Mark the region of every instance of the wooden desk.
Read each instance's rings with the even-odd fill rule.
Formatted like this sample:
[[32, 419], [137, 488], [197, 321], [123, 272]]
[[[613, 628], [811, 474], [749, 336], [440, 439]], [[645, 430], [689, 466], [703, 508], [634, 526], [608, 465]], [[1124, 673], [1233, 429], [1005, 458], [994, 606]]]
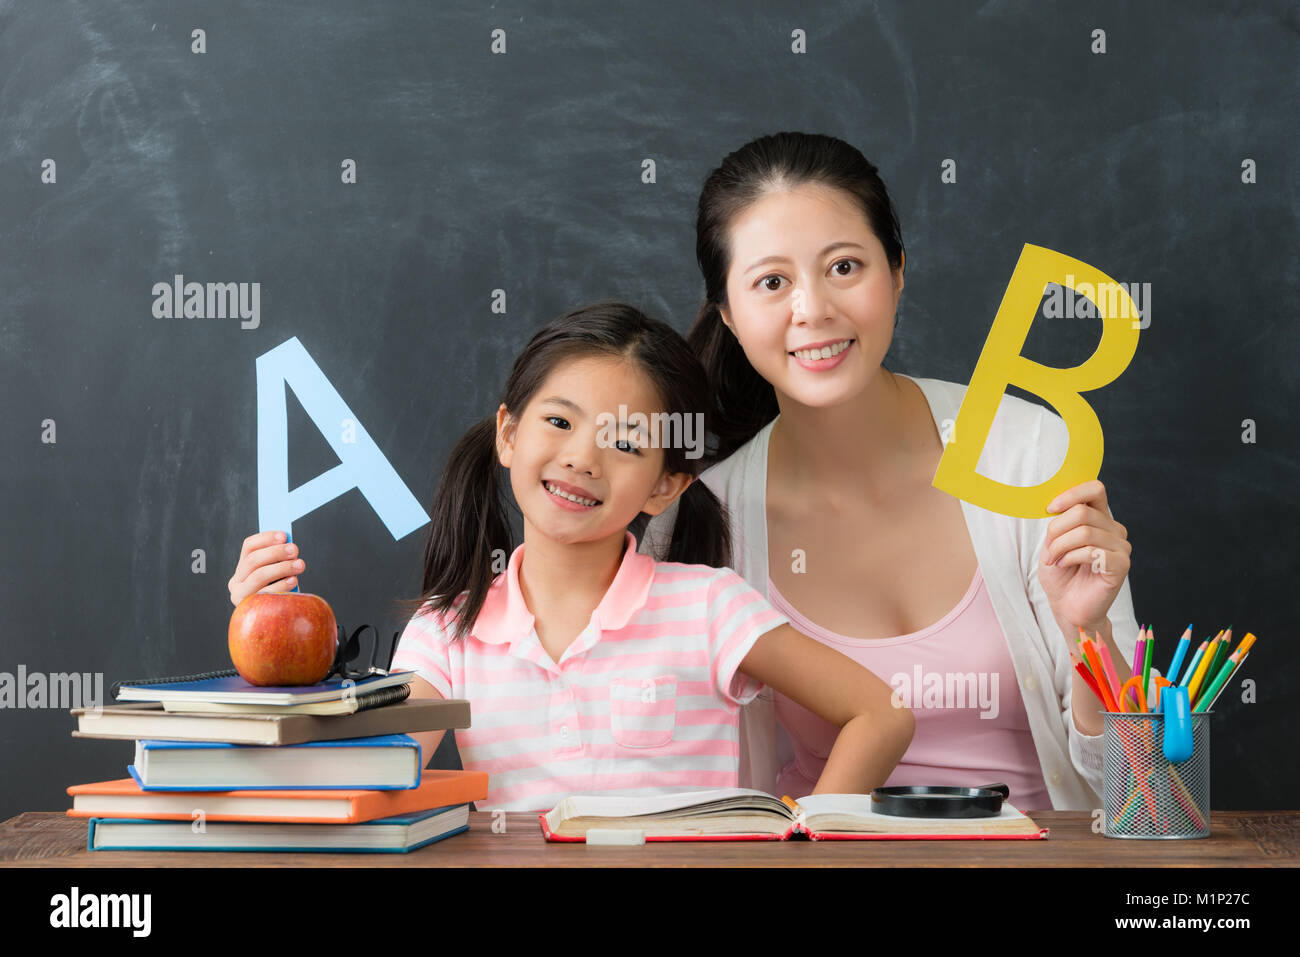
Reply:
[[1192, 840], [1120, 840], [1093, 833], [1091, 816], [1082, 812], [1040, 811], [1029, 815], [1052, 832], [1046, 841], [960, 841], [726, 842], [654, 843], [636, 847], [588, 847], [583, 844], [548, 844], [542, 837], [536, 814], [507, 813], [504, 833], [492, 833], [492, 815], [482, 811], [470, 814], [470, 831], [407, 854], [374, 854], [86, 851], [87, 822], [58, 812], [26, 812], [0, 824], [0, 866], [18, 867], [398, 867], [1112, 867], [1300, 867], [1300, 811], [1211, 813], [1211, 837]]

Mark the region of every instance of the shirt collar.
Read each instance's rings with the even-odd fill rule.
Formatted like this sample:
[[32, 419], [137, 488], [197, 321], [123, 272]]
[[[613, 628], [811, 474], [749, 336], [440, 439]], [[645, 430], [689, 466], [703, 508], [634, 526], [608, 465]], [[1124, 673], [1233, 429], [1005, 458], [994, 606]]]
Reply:
[[[472, 630], [473, 637], [490, 644], [514, 643], [528, 635], [534, 627], [534, 616], [525, 603], [519, 581], [519, 570], [523, 556], [524, 545], [520, 544], [512, 553], [505, 572], [497, 576], [490, 588]], [[635, 613], [645, 605], [654, 575], [655, 561], [651, 556], [639, 553], [635, 536], [629, 530], [625, 535], [625, 550], [615, 577], [595, 611], [594, 616], [598, 629], [613, 631], [625, 628]]]

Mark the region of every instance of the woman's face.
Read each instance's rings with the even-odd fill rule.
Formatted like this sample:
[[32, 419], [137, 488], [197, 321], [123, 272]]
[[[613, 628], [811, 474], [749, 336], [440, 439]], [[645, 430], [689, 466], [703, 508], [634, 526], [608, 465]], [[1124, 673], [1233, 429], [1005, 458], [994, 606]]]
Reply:
[[666, 508], [689, 483], [688, 474], [664, 472], [665, 453], [643, 429], [626, 427], [628, 418], [637, 423], [636, 411], [652, 422], [652, 414], [662, 409], [653, 384], [637, 368], [615, 358], [593, 357], [562, 362], [545, 378], [516, 421], [501, 404], [497, 414], [499, 460], [510, 470], [511, 487], [527, 524], [554, 541], [565, 543], [594, 541], [622, 534], [641, 511], [654, 515]]
[[854, 198], [840, 190], [808, 184], [767, 194], [735, 218], [730, 227], [731, 260], [727, 278], [727, 305], [720, 307], [724, 321], [736, 336], [752, 366], [779, 394], [804, 405], [821, 407], [839, 404], [857, 395], [875, 375], [892, 339], [896, 307], [903, 287], [902, 269], [891, 271], [883, 245], [873, 233]]

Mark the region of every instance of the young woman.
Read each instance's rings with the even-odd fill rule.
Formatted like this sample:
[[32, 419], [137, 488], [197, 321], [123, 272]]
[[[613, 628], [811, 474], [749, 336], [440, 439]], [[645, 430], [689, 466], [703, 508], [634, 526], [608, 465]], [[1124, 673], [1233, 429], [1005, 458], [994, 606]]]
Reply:
[[[898, 220], [878, 171], [851, 145], [827, 136], [783, 132], [753, 141], [725, 158], [704, 184], [698, 207], [697, 252], [707, 294], [689, 338], [709, 372], [714, 396], [711, 424], [719, 439], [715, 462], [700, 477], [730, 508], [734, 568], [804, 633], [853, 658], [890, 684], [915, 714], [915, 737], [888, 784], [978, 784], [1004, 780], [1020, 808], [1093, 808], [1101, 782], [1101, 707], [1070, 667], [1078, 629], [1100, 634], [1119, 668], [1132, 659], [1138, 628], [1127, 583], [1130, 549], [1125, 529], [1110, 516], [1104, 486], [1097, 480], [1059, 491], [1052, 519], [1024, 520], [993, 514], [934, 489], [931, 482], [966, 387], [892, 373], [881, 365], [893, 334], [905, 263]], [[741, 784], [795, 796], [817, 777], [836, 729], [769, 689], [741, 712]], [[1007, 484], [1036, 485], [1056, 473], [1069, 439], [1060, 417], [1034, 404], [1004, 395], [979, 471]], [[656, 555], [681, 529], [671, 507], [651, 522], [641, 547]]]

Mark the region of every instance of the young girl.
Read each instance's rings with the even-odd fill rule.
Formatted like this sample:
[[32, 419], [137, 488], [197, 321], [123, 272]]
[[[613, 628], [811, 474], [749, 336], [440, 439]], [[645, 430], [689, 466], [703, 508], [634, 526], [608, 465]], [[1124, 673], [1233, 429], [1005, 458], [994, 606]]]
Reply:
[[[472, 727], [454, 732], [464, 768], [489, 772], [488, 809], [544, 811], [573, 793], [649, 794], [737, 786], [739, 709], [767, 683], [838, 729], [815, 792], [864, 792], [884, 782], [911, 740], [911, 712], [891, 702], [891, 688], [843, 655], [796, 632], [755, 590], [724, 565], [730, 560], [727, 521], [720, 502], [696, 479], [700, 449], [688, 447], [688, 423], [710, 406], [706, 374], [677, 331], [622, 303], [602, 303], [571, 312], [541, 329], [516, 361], [496, 415], [472, 427], [453, 450], [436, 492], [419, 607], [400, 639], [392, 668], [414, 670], [412, 698], [462, 697], [471, 701]], [[638, 552], [636, 538], [648, 520], [675, 502], [685, 520], [663, 563]], [[284, 545], [251, 551], [247, 541], [236, 602], [284, 569]], [[514, 551], [498, 468], [505, 465], [523, 520], [524, 542]], [[431, 757], [443, 732], [413, 735]], [[291, 589], [292, 578], [262, 590]]]

